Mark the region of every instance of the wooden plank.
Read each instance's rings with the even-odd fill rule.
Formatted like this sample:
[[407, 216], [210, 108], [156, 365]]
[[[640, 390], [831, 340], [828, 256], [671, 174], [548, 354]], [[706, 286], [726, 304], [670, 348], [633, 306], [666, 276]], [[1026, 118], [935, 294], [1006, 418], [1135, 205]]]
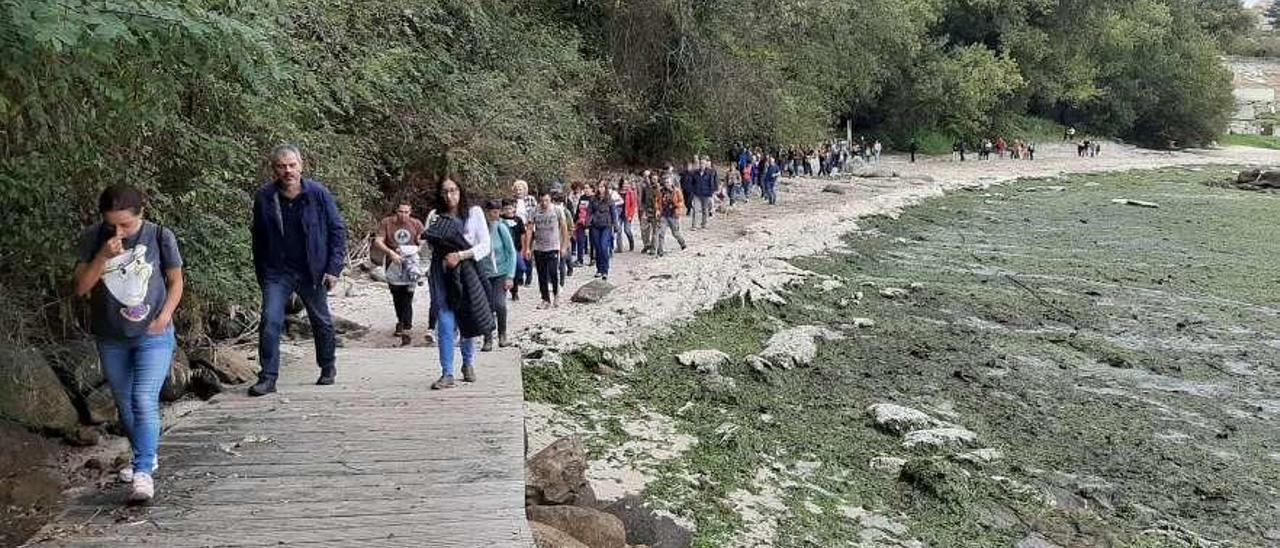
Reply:
[[[134, 521], [148, 520], [169, 528], [191, 531], [216, 530], [229, 524], [269, 521], [272, 528], [279, 530], [294, 528], [321, 528], [334, 526], [415, 523], [419, 521], [446, 521], [466, 514], [475, 519], [486, 519], [487, 514], [474, 514], [478, 511], [487, 511], [515, 491], [511, 483], [489, 484], [468, 489], [457, 489], [452, 493], [431, 498], [412, 499], [403, 497], [372, 499], [325, 501], [290, 499], [284, 501], [215, 501], [169, 497], [130, 516]], [[81, 523], [108, 525], [116, 523], [119, 517], [108, 513], [84, 513], [86, 507], [77, 510], [76, 516], [85, 516]]]
[[204, 426], [222, 426], [245, 423], [259, 423], [265, 427], [273, 423], [296, 421], [305, 422], [344, 424], [354, 427], [381, 419], [414, 420], [414, 425], [445, 421], [486, 420], [501, 418], [508, 420], [522, 416], [523, 406], [495, 402], [486, 404], [482, 407], [469, 405], [436, 409], [425, 408], [419, 409], [400, 408], [391, 410], [376, 408], [334, 408], [324, 411], [300, 409], [284, 411], [225, 412], [218, 417], [198, 416], [184, 423], [184, 430]]
[[[458, 454], [469, 454], [490, 450], [496, 453], [505, 445], [509, 445], [513, 440], [506, 438], [471, 444], [460, 452], [456, 446], [448, 452], [422, 451], [416, 452], [399, 452], [392, 454], [353, 454], [313, 452], [293, 452], [286, 455], [275, 453], [248, 453], [228, 459], [220, 455], [186, 459], [182, 461], [182, 466], [189, 469], [252, 467], [295, 467], [322, 464], [342, 464], [347, 466], [360, 468], [378, 465], [384, 465], [421, 463], [436, 466], [458, 461]], [[435, 461], [446, 461], [441, 464]], [[494, 457], [502, 457], [500, 453]]]
[[426, 385], [436, 377], [435, 353], [416, 349], [339, 349], [339, 385], [321, 388], [310, 384], [316, 372], [305, 360], [292, 359], [281, 375], [279, 394], [250, 399], [241, 392], [223, 394], [187, 416], [162, 437], [157, 498], [149, 508], [121, 507], [126, 485], [78, 491], [68, 509], [36, 538], [47, 537], [41, 546], [459, 546], [532, 546], [531, 534], [524, 517], [524, 455], [523, 402], [518, 352], [507, 350], [484, 355], [478, 369], [482, 382], [449, 391], [429, 391]]
[[192, 424], [188, 427], [166, 433], [161, 440], [173, 439], [182, 440], [201, 435], [216, 435], [230, 438], [229, 433], [239, 433], [243, 435], [268, 433], [281, 435], [298, 434], [329, 434], [335, 441], [345, 435], [355, 435], [372, 432], [387, 433], [400, 433], [416, 436], [431, 436], [449, 432], [464, 431], [473, 429], [482, 430], [511, 429], [520, 419], [519, 412], [513, 411], [489, 416], [476, 416], [463, 413], [435, 416], [425, 414], [414, 417], [368, 417], [361, 419], [274, 421], [263, 418], [256, 420], [231, 421], [220, 424]]
[[[164, 482], [154, 505], [176, 504], [189, 505], [195, 502], [214, 504], [232, 501], [298, 500], [316, 502], [331, 500], [353, 500], [398, 497], [404, 500], [441, 497], [457, 492], [468, 492], [473, 489], [510, 490], [508, 494], [514, 498], [523, 497], [523, 483], [506, 477], [480, 478], [435, 474], [396, 481], [381, 476], [354, 476], [341, 481], [328, 481], [325, 477], [303, 478], [237, 478], [193, 479], [176, 482]], [[126, 493], [125, 486], [114, 491], [94, 490], [78, 498], [75, 505], [68, 509], [65, 517], [72, 521], [83, 522], [95, 514], [109, 515], [121, 509], [120, 502]]]
[[458, 519], [445, 522], [428, 522], [370, 527], [351, 526], [308, 530], [277, 530], [269, 528], [234, 527], [212, 532], [192, 532], [168, 529], [150, 522], [112, 526], [105, 528], [93, 526], [81, 528], [77, 536], [59, 539], [39, 546], [129, 546], [144, 545], [180, 548], [197, 547], [302, 546], [428, 546], [446, 548], [472, 548], [482, 546], [532, 546], [532, 539], [522, 514], [508, 515], [481, 521]]

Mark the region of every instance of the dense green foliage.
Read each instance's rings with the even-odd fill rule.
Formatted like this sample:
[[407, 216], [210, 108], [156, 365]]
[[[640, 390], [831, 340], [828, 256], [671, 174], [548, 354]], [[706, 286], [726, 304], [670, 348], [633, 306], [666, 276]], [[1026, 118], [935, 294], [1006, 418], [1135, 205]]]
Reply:
[[1, 331], [13, 338], [69, 334], [76, 313], [65, 297], [74, 235], [93, 216], [93, 197], [105, 184], [124, 181], [146, 189], [154, 199], [149, 215], [177, 230], [187, 256], [191, 293], [184, 321], [198, 333], [221, 334], [235, 327], [201, 322], [254, 299], [246, 229], [251, 190], [264, 178], [262, 153], [276, 142], [295, 141], [304, 147], [311, 172], [335, 190], [357, 236], [387, 199], [421, 195], [428, 181], [448, 171], [484, 187], [519, 175], [539, 181], [579, 172], [602, 160], [641, 161], [726, 149], [732, 141], [812, 145], [848, 122], [899, 145], [912, 135], [944, 140], [1021, 127], [1029, 114], [1156, 146], [1207, 142], [1222, 128], [1230, 103], [1229, 76], [1218, 59], [1219, 49], [1250, 20], [1232, 0], [921, 0], [683, 2], [668, 0], [390, 0], [354, 3], [335, 0], [0, 0], [0, 202], [9, 226], [0, 232], [0, 274], [12, 290], [0, 293]]
[[[537, 20], [509, 2], [389, 1], [376, 3], [218, 0], [176, 2], [3, 0], [0, 4], [0, 197], [9, 226], [0, 233], [1, 275], [15, 291], [3, 292], [4, 333], [18, 336], [68, 333], [76, 313], [65, 295], [73, 258], [70, 249], [79, 228], [96, 217], [95, 196], [107, 183], [126, 182], [148, 190], [153, 203], [148, 216], [176, 229], [188, 264], [189, 297], [186, 318], [199, 333], [224, 334], [235, 326], [204, 325], [201, 320], [226, 316], [206, 313], [255, 300], [247, 230], [251, 192], [263, 179], [263, 151], [283, 140], [302, 144], [312, 172], [336, 192], [356, 236], [369, 223], [366, 212], [383, 196], [415, 191], [426, 175], [453, 170], [478, 181], [543, 173], [589, 158], [599, 140], [587, 103], [600, 71], [597, 64], [582, 60], [575, 37]], [[48, 304], [37, 317], [30, 310]]]

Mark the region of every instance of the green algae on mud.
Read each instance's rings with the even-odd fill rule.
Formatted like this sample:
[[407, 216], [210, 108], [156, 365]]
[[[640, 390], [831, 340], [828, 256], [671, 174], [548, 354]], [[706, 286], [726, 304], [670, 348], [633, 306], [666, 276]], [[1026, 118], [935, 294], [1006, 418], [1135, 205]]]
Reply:
[[[581, 367], [564, 367], [572, 382], [535, 382], [542, 399], [555, 399], [559, 385], [575, 387], [572, 399], [619, 415], [641, 406], [674, 418], [680, 431], [698, 437], [697, 445], [663, 467], [647, 494], [652, 500], [696, 521], [698, 546], [726, 546], [749, 526], [730, 502], [736, 492], [760, 493], [760, 471], [766, 471], [788, 510], [775, 513], [777, 546], [841, 546], [876, 538], [917, 539], [932, 546], [1007, 546], [1034, 531], [1062, 545], [1187, 545], [1196, 539], [1264, 546], [1280, 533], [1280, 409], [1278, 363], [1280, 356], [1280, 224], [1280, 197], [1206, 185], [1232, 176], [1227, 168], [1190, 168], [1025, 180], [925, 201], [895, 218], [868, 218], [840, 253], [795, 261], [796, 265], [844, 285], [823, 287], [820, 279], [792, 289], [787, 306], [723, 304], [644, 346], [647, 364], [616, 380], [594, 379]], [[909, 406], [978, 433], [979, 446], [1001, 450], [1005, 458], [980, 465], [957, 462], [954, 451], [904, 450], [900, 438], [874, 429], [864, 410], [881, 401]], [[822, 342], [812, 366], [784, 371], [755, 372], [744, 361], [781, 325], [824, 325], [845, 332], [845, 340]], [[719, 348], [734, 359], [720, 371], [737, 381], [732, 390], [710, 390], [672, 357], [697, 348]], [[850, 518], [848, 508], [862, 508], [904, 523], [906, 532]], [[899, 476], [868, 467], [874, 457], [899, 457], [908, 462]], [[606, 401], [585, 388], [617, 381], [627, 387], [623, 395]], [[904, 298], [881, 298], [879, 288], [919, 286]], [[1159, 209], [1112, 203], [1115, 198], [1155, 202]], [[873, 328], [850, 327], [853, 317], [872, 318]], [[607, 430], [587, 445], [616, 442]], [[807, 473], [795, 473], [796, 463], [819, 463]]]

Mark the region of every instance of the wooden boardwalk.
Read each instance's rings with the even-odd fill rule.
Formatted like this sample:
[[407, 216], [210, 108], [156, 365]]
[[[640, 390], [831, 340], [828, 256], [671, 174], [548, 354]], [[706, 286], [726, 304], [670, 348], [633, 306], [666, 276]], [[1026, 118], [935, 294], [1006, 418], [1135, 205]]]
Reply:
[[340, 349], [338, 385], [326, 387], [313, 386], [317, 372], [310, 357], [288, 360], [278, 386], [280, 393], [251, 400], [242, 388], [219, 396], [186, 417], [162, 437], [156, 499], [147, 509], [120, 506], [128, 487], [117, 483], [75, 494], [67, 511], [32, 541], [35, 546], [311, 546], [533, 546], [524, 512], [523, 401], [518, 352], [508, 350], [480, 354], [477, 383], [446, 391], [430, 391], [427, 387], [440, 373], [435, 348], [402, 349]]

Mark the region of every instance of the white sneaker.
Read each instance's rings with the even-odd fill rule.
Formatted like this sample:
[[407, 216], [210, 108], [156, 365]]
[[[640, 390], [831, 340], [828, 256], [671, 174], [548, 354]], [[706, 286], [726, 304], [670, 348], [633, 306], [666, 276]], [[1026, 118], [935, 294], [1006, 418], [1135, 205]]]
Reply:
[[128, 496], [128, 501], [135, 504], [146, 503], [150, 501], [154, 495], [154, 482], [151, 474], [141, 473], [135, 473], [133, 480], [133, 492]]
[[[133, 483], [134, 471], [132, 465], [127, 465], [118, 472], [118, 479], [120, 483]], [[158, 470], [158, 461], [153, 468], [152, 475], [154, 476], [156, 470]]]

